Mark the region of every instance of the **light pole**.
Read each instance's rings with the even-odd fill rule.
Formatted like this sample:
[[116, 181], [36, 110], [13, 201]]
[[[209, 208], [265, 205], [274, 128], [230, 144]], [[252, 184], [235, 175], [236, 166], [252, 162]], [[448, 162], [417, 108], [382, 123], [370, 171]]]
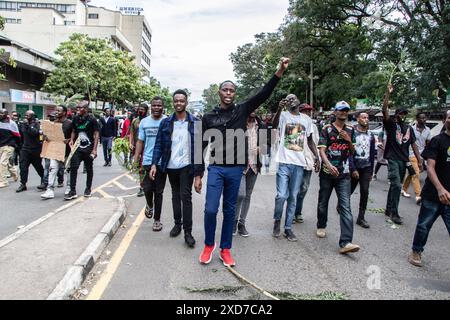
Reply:
[[314, 77], [313, 70], [313, 62], [311, 59], [310, 66], [310, 73], [309, 77], [310, 81], [310, 105], [313, 109], [314, 107], [314, 103], [313, 99], [314, 99], [313, 95], [313, 91], [314, 87], [313, 80], [320, 78], [317, 76]]

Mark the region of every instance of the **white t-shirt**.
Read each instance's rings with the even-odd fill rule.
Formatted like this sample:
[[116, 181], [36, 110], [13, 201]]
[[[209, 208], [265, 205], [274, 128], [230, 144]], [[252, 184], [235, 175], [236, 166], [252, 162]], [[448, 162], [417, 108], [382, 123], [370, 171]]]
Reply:
[[289, 112], [282, 112], [280, 116], [279, 127], [280, 140], [277, 154], [276, 161], [280, 163], [291, 164], [306, 167], [307, 163], [305, 157], [305, 148], [307, 145], [307, 138], [312, 134], [313, 130], [312, 126], [313, 124], [311, 118], [303, 114], [293, 115]]

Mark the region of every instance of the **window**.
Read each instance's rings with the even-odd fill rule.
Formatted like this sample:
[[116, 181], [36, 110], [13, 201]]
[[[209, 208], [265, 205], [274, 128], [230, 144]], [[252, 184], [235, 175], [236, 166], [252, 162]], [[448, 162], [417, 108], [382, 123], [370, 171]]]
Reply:
[[64, 23], [64, 25], [75, 25], [75, 21], [69, 21], [65, 20]]
[[146, 35], [150, 42], [151, 42], [151, 35], [149, 31], [145, 25], [144, 23], [143, 27], [143, 31], [145, 35]]
[[17, 11], [17, 2], [5, 1], [0, 1], [0, 10], [13, 11]]
[[143, 43], [143, 47], [146, 49], [149, 54], [151, 54], [151, 48], [147, 41], [146, 42], [145, 38], [142, 38]]
[[146, 64], [150, 66], [150, 61], [151, 61], [149, 57], [146, 55], [144, 51], [142, 51], [142, 60], [146, 62]]
[[88, 19], [98, 19], [98, 14], [91, 13], [89, 14], [88, 15]]
[[5, 22], [7, 23], [14, 24], [21, 24], [21, 19], [9, 18], [5, 18]]

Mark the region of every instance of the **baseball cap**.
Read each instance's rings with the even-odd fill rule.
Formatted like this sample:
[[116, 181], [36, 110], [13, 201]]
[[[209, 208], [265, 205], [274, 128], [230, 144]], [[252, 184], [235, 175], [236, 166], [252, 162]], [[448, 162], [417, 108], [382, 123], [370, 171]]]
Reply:
[[347, 102], [343, 101], [340, 101], [336, 103], [335, 107], [335, 111], [348, 111], [350, 110], [350, 106]]
[[407, 108], [400, 108], [395, 111], [395, 115], [398, 115], [404, 113], [408, 114], [409, 112]]
[[300, 105], [299, 110], [313, 110], [313, 109], [309, 104], [305, 103], [304, 103]]

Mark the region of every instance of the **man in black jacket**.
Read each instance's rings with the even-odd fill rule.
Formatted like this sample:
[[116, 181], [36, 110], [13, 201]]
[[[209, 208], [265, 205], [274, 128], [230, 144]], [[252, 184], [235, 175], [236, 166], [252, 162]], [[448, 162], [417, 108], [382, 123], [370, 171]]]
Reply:
[[28, 172], [30, 164], [34, 167], [41, 179], [41, 185], [37, 188], [43, 191], [46, 187], [43, 181], [44, 173], [44, 169], [42, 165], [41, 151], [42, 147], [42, 136], [40, 132], [40, 125], [36, 118], [35, 113], [29, 109], [25, 114], [26, 120], [21, 124], [19, 128], [21, 135], [23, 138], [23, 145], [21, 149], [19, 166], [20, 168], [20, 185], [16, 191], [17, 192], [27, 191], [26, 185], [28, 178]]
[[105, 109], [103, 118], [102, 116], [100, 120], [101, 126], [100, 134], [101, 138], [101, 143], [103, 147], [104, 162], [105, 160], [104, 166], [111, 166], [112, 154], [111, 149], [112, 151], [112, 145], [113, 139], [116, 135], [117, 131], [115, 118], [111, 114], [110, 109]]
[[[223, 82], [219, 87], [220, 105], [213, 110], [205, 114], [202, 120], [203, 139], [211, 138], [211, 151], [208, 170], [208, 176], [204, 223], [205, 229], [205, 247], [199, 259], [201, 263], [208, 264], [211, 260], [215, 245], [216, 220], [220, 199], [223, 192], [223, 211], [224, 215], [220, 248], [221, 248], [220, 257], [225, 266], [234, 266], [235, 262], [231, 256], [233, 226], [237, 199], [240, 183], [247, 161], [247, 147], [245, 141], [245, 132], [249, 115], [268, 99], [288, 66], [289, 58], [282, 58], [280, 66], [275, 74], [259, 93], [242, 104], [234, 104], [236, 92], [236, 85], [230, 81]], [[202, 184], [200, 176], [196, 176], [194, 184], [196, 191], [200, 193]], [[203, 151], [209, 145], [208, 139], [203, 145]], [[235, 143], [236, 137], [238, 143]]]

